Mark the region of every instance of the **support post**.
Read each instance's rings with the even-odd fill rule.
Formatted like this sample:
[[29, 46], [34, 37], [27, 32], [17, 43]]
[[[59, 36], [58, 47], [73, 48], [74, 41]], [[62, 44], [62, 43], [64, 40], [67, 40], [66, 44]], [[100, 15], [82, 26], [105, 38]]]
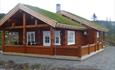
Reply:
[[90, 51], [90, 44], [88, 44], [88, 54], [92, 53]]
[[52, 27], [50, 28], [51, 36], [51, 43], [52, 55], [54, 55], [55, 51], [54, 50], [55, 46], [54, 48], [54, 28]]
[[27, 14], [23, 13], [23, 44], [26, 45], [26, 15]]
[[5, 49], [5, 31], [3, 29], [2, 34], [2, 51], [6, 50]]
[[54, 30], [51, 26], [50, 30], [51, 32], [51, 47], [54, 47]]
[[27, 48], [26, 45], [26, 15], [27, 14], [23, 13], [23, 41], [24, 49], [24, 53], [27, 53], [26, 48]]
[[95, 41], [94, 45], [95, 43], [95, 48], [94, 46], [95, 52], [96, 52], [97, 47], [96, 46], [97, 46]]
[[64, 47], [67, 47], [67, 30], [64, 30]]
[[77, 46], [78, 45], [77, 42], [77, 32], [75, 30], [75, 45]]

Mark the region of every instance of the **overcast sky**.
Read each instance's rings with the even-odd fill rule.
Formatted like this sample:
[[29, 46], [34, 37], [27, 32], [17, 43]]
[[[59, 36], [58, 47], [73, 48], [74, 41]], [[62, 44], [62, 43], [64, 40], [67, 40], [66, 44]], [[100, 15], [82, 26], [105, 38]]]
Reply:
[[93, 13], [97, 13], [96, 14], [99, 20], [106, 20], [108, 18], [109, 21], [110, 19], [115, 21], [115, 0], [0, 0], [0, 13], [6, 13], [8, 12], [19, 3], [22, 3], [31, 5], [36, 6], [40, 8], [41, 8], [54, 12], [56, 11], [56, 5], [57, 3], [61, 4], [61, 9], [64, 10], [68, 11], [75, 14], [88, 19], [91, 20], [91, 18], [93, 14]]

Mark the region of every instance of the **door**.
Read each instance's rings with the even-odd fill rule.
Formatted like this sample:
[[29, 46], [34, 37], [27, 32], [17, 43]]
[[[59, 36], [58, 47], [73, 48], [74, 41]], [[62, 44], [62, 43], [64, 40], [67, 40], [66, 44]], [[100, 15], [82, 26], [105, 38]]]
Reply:
[[32, 45], [35, 44], [35, 32], [27, 32], [27, 43], [28, 45]]
[[43, 31], [43, 45], [46, 46], [50, 46], [51, 45], [50, 32], [51, 31]]

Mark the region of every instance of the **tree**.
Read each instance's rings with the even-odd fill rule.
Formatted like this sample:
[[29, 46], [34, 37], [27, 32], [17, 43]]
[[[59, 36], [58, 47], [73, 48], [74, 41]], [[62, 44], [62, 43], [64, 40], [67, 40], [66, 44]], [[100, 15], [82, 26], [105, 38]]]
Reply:
[[93, 21], [96, 21], [97, 19], [97, 17], [95, 13], [94, 13], [92, 17]]
[[4, 13], [0, 13], [0, 19], [6, 15]]

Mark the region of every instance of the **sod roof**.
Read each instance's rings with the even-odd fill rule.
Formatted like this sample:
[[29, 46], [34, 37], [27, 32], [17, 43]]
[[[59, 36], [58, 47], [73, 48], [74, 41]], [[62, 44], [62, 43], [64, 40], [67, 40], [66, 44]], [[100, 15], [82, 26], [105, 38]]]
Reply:
[[[6, 21], [12, 16], [13, 16], [13, 14], [17, 12], [17, 11], [21, 9], [22, 10], [41, 20], [46, 23], [54, 27], [58, 27], [71, 29], [82, 30], [87, 29], [86, 25], [87, 26], [93, 28], [100, 31], [108, 31], [108, 29], [100, 25], [95, 23], [96, 22], [92, 22], [88, 20], [76, 15], [66, 11], [62, 11], [58, 13], [54, 13], [40, 8], [24, 4], [19, 4], [14, 8], [5, 16], [0, 21], [0, 25], [1, 25]], [[67, 17], [64, 17], [65, 15]], [[61, 13], [62, 15], [59, 14]], [[62, 16], [63, 14], [64, 16]], [[68, 17], [70, 18], [67, 18]]]
[[59, 24], [62, 24], [64, 28], [65, 27], [68, 26], [66, 27], [70, 26], [70, 28], [82, 29], [86, 29], [84, 26], [79, 23], [76, 22], [71, 20], [71, 19], [66, 18], [56, 13], [51, 12], [40, 8], [28, 5], [23, 4], [25, 5], [23, 6], [25, 6], [36, 12], [41, 14], [46, 17], [47, 17], [56, 21], [56, 23], [59, 23], [56, 25], [57, 27], [61, 25]]
[[81, 23], [82, 24], [95, 29], [101, 31], [105, 31], [105, 32], [109, 30], [105, 27], [95, 22], [92, 22], [86, 19], [72, 13], [65, 11], [59, 11], [61, 12], [57, 12], [59, 13], [74, 20]]

